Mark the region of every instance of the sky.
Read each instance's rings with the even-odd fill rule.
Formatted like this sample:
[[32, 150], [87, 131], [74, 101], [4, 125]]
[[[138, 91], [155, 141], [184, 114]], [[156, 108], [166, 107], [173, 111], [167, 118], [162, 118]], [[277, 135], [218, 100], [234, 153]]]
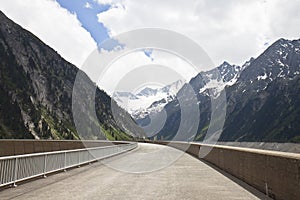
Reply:
[[[67, 60], [80, 68], [88, 57], [103, 41], [121, 33], [140, 28], [160, 28], [175, 31], [188, 37], [200, 45], [212, 60], [215, 65], [219, 65], [225, 60], [233, 64], [241, 65], [252, 57], [256, 57], [261, 53], [271, 44], [280, 38], [295, 39], [300, 39], [300, 0], [180, 0], [62, 0], [0, 0], [0, 9], [10, 18], [39, 37], [43, 41], [54, 49]], [[123, 63], [116, 63], [125, 67], [135, 64], [131, 62], [149, 64], [161, 64], [184, 65], [183, 62], [172, 63], [173, 56], [160, 56], [158, 51], [147, 50], [143, 52], [136, 52], [130, 55], [130, 59], [123, 59]], [[188, 71], [184, 77], [188, 79], [196, 75], [195, 72]], [[113, 90], [108, 86], [101, 86], [108, 91]], [[106, 50], [113, 51], [111, 48]]]

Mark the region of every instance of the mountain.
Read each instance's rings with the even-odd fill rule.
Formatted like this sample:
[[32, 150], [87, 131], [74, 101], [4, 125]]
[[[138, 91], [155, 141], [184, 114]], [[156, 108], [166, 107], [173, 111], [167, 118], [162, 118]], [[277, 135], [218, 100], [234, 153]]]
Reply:
[[[289, 40], [280, 39], [272, 45], [261, 55], [251, 63], [251, 65], [244, 70], [236, 84], [226, 90], [228, 102], [227, 111], [227, 117], [223, 133], [220, 139], [225, 140], [251, 141], [300, 142], [300, 123], [300, 68], [300, 40], [289, 41]], [[238, 130], [238, 132], [233, 132], [233, 130]]]
[[[223, 131], [220, 137], [220, 141], [250, 141], [281, 142], [300, 142], [300, 95], [300, 40], [289, 41], [289, 40], [280, 39], [273, 44], [257, 58], [247, 62], [241, 68], [224, 63], [213, 72], [199, 74], [189, 82], [196, 94], [200, 113], [200, 120], [199, 125], [195, 139], [200, 141], [204, 139], [209, 128], [212, 113], [211, 104], [211, 98], [217, 98], [222, 92], [226, 91], [226, 101], [227, 105], [225, 122]], [[167, 113], [167, 120], [163, 127], [157, 135], [158, 138], [168, 139], [172, 139], [178, 130], [181, 118], [181, 109], [178, 100], [184, 96], [177, 95], [175, 99], [167, 104], [164, 108]], [[179, 94], [188, 87], [185, 85], [178, 93]], [[220, 123], [218, 119], [212, 123]], [[228, 73], [228, 76], [223, 75]]]
[[189, 83], [197, 93], [198, 93], [209, 96], [209, 92], [216, 94], [220, 93], [223, 89], [227, 86], [233, 85], [237, 80], [238, 76], [239, 76], [241, 71], [248, 65], [250, 61], [241, 67], [235, 65], [231, 65], [227, 62], [222, 63], [220, 66], [209, 71], [204, 72], [200, 72], [196, 77], [192, 78], [190, 82]]
[[143, 88], [142, 90], [135, 93], [128, 92], [118, 91], [113, 94], [113, 97], [118, 104], [129, 112], [135, 120], [139, 123], [139, 121], [147, 116], [151, 113], [155, 113], [161, 111], [166, 104], [172, 100], [178, 91], [184, 83], [180, 80], [179, 80], [171, 84], [161, 88], [155, 88], [155, 89], [148, 87]]
[[[10, 20], [0, 10], [0, 121], [0, 138], [71, 139], [104, 139], [104, 137], [111, 139], [120, 139], [125, 140], [130, 139], [137, 134], [143, 134], [141, 129], [133, 122], [129, 114], [118, 106], [113, 106], [118, 112], [121, 120], [117, 121], [114, 118], [110, 106], [116, 104], [105, 92], [101, 90], [81, 71], [73, 65], [66, 61], [52, 49], [41, 41], [35, 36]], [[75, 126], [72, 111], [72, 95], [74, 82], [78, 73], [82, 75], [82, 93], [77, 95], [76, 98], [80, 97], [88, 99], [91, 95], [88, 91], [96, 91], [95, 102], [96, 120], [89, 112], [85, 111], [87, 105], [82, 104], [76, 105], [81, 115], [81, 123], [85, 122], [89, 125], [81, 128], [85, 135], [79, 135]], [[124, 129], [129, 130], [131, 135], [125, 134]]]
[[[210, 103], [211, 105], [210, 97], [211, 95], [217, 97], [220, 92], [227, 86], [233, 85], [236, 81], [242, 70], [249, 65], [250, 61], [241, 67], [240, 66], [232, 65], [227, 62], [222, 63], [221, 65], [211, 70], [207, 71], [201, 72], [196, 76], [190, 80], [189, 84], [185, 84], [179, 91], [172, 101], [166, 104], [164, 108], [164, 112], [166, 112], [167, 117], [164, 125], [157, 135], [158, 138], [171, 139], [175, 137], [176, 132], [178, 136], [178, 131], [180, 123], [181, 117], [181, 110], [183, 106], [192, 113], [195, 108], [194, 107], [190, 107], [187, 105], [193, 106], [193, 98], [188, 95], [196, 95], [198, 103], [199, 109], [201, 111], [199, 127], [205, 126], [206, 121], [210, 120]], [[162, 114], [158, 114], [155, 116], [146, 116], [143, 120], [137, 123], [147, 126], [150, 122], [150, 118], [155, 121], [156, 116], [162, 119]], [[187, 131], [182, 134], [190, 136], [188, 138], [184, 137], [184, 140], [190, 140], [191, 135]], [[148, 134], [154, 132], [154, 130], [145, 130]], [[186, 118], [186, 121], [195, 121], [195, 119]], [[182, 99], [180, 104], [179, 99]], [[195, 130], [198, 132], [201, 130]], [[188, 125], [186, 128], [189, 129]], [[192, 91], [190, 91], [192, 87]]]

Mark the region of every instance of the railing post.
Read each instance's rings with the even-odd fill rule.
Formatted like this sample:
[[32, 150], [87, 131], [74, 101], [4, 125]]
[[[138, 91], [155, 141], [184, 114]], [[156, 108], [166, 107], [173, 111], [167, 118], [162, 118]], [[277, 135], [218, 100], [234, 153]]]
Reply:
[[66, 160], [67, 152], [65, 152], [64, 155], [64, 172], [68, 171], [66, 169], [67, 165]]
[[91, 163], [91, 155], [89, 151], [87, 150], [88, 160], [90, 166]]
[[47, 176], [46, 177], [47, 163], [47, 154], [45, 154], [44, 157], [44, 166], [43, 173], [44, 173], [43, 177], [46, 178]]
[[90, 151], [88, 151], [88, 156], [89, 164], [91, 164], [92, 159], [92, 155]]
[[78, 168], [80, 168], [80, 151], [78, 151]]
[[15, 158], [14, 174], [14, 180], [13, 187], [17, 187], [16, 183], [17, 179], [18, 167], [18, 158]]

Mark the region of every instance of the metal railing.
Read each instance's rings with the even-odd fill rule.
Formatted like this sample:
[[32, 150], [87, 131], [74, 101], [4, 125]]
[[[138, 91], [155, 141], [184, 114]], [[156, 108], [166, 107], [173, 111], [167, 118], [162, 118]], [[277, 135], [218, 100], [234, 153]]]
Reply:
[[59, 151], [48, 152], [40, 153], [28, 154], [13, 156], [0, 157], [0, 187], [12, 184], [12, 185], [16, 186], [17, 182], [36, 177], [41, 176], [45, 176], [47, 174], [62, 170], [65, 170], [69, 168], [78, 166], [102, 159], [125, 152], [133, 149], [137, 147], [137, 143], [132, 143], [128, 144], [124, 144], [92, 148], [71, 150]]

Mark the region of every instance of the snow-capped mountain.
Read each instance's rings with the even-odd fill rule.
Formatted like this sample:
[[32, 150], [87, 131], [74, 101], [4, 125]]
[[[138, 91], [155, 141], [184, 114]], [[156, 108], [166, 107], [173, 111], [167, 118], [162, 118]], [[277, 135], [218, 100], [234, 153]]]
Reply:
[[[163, 109], [165, 105], [172, 101], [175, 97], [177, 93], [182, 87], [185, 83], [183, 81], [179, 80], [167, 86], [160, 88], [153, 89], [155, 88], [146, 87], [134, 94], [130, 92], [115, 92], [112, 97], [117, 101], [120, 106], [126, 109], [139, 124], [143, 125], [145, 120], [149, 121], [148, 119], [150, 114], [154, 114], [159, 112]], [[225, 62], [216, 68], [208, 71], [199, 73], [199, 75], [192, 79], [190, 83], [194, 89], [194, 90], [204, 94], [209, 95], [209, 91], [215, 93], [215, 96], [228, 85], [231, 85], [235, 83], [240, 73], [248, 63], [248, 62], [242, 67], [234, 65]]]
[[[217, 97], [219, 89], [225, 88], [226, 93], [227, 105], [225, 123], [220, 139], [223, 141], [254, 141], [277, 142], [299, 142], [300, 138], [299, 134], [300, 128], [300, 46], [300, 39], [296, 40], [290, 40], [280, 39], [274, 43], [262, 53], [259, 57], [252, 59], [240, 68], [223, 64], [224, 68], [232, 70], [222, 70], [222, 64], [218, 69], [223, 76], [228, 73], [227, 79], [220, 83], [221, 78], [213, 78], [215, 73], [201, 73], [191, 80], [190, 83], [195, 91], [199, 91], [197, 98], [199, 103], [200, 119], [197, 133], [196, 140], [203, 140], [211, 123], [218, 123], [218, 121], [211, 122], [211, 97]], [[170, 140], [175, 136], [181, 122], [180, 108], [176, 98], [165, 106], [165, 110], [167, 114], [167, 120], [163, 127], [157, 135], [157, 138], [162, 138]], [[208, 90], [216, 92], [211, 93], [205, 92]], [[184, 119], [188, 122], [194, 119]], [[178, 93], [182, 93], [183, 87]], [[232, 72], [237, 72], [237, 74], [231, 73]]]
[[257, 58], [241, 73], [240, 77], [234, 86], [228, 89], [227, 94], [227, 113], [228, 115], [222, 136], [224, 140], [231, 140], [233, 139], [243, 141], [258, 140], [282, 142], [290, 141], [294, 142], [299, 141], [300, 121], [300, 50], [300, 39], [296, 40], [290, 40], [280, 39], [273, 44], [262, 54]]
[[272, 82], [278, 79], [292, 79], [300, 74], [299, 71], [299, 66], [298, 66], [300, 51], [299, 44], [300, 46], [300, 41], [298, 40], [291, 41], [283, 39], [280, 39], [271, 46], [261, 55], [253, 61], [250, 68], [245, 69], [245, 72], [241, 74], [239, 81], [239, 88], [245, 88], [241, 91], [245, 93], [250, 84], [251, 88], [258, 92], [267, 89], [268, 85]]
[[125, 109], [136, 119], [144, 118], [147, 115], [154, 112], [158, 112], [162, 110], [165, 105], [172, 100], [180, 88], [183, 86], [184, 82], [179, 80], [171, 84], [161, 88], [154, 88], [146, 87], [139, 91], [135, 93], [127, 92], [120, 91], [114, 92], [113, 97], [118, 104]]
[[204, 72], [200, 72], [197, 76], [192, 79], [191, 78], [190, 84], [196, 92], [198, 92], [207, 96], [209, 96], [211, 92], [216, 97], [226, 86], [230, 86], [234, 84], [239, 76], [241, 71], [248, 66], [251, 61], [251, 60], [247, 62], [242, 67], [235, 65], [231, 65], [227, 62], [222, 63], [219, 67], [216, 68], [209, 71]]
[[[186, 84], [182, 86], [181, 91], [184, 91], [186, 87], [192, 87], [197, 96], [201, 96], [208, 97], [212, 94], [216, 98], [222, 90], [227, 86], [235, 83], [241, 72], [250, 62], [248, 62], [244, 65], [242, 67], [234, 65], [230, 65], [229, 63], [225, 62], [219, 66], [209, 71], [201, 72], [195, 77], [190, 80], [189, 86]], [[156, 126], [151, 126], [156, 130], [151, 130], [148, 125], [150, 124], [151, 120], [157, 116], [159, 117], [164, 116], [158, 113], [167, 105], [171, 108], [172, 106], [176, 107], [174, 109], [178, 118], [180, 111], [180, 107], [177, 101], [178, 94], [175, 96], [168, 96], [167, 100], [166, 98], [153, 102], [152, 105], [142, 112], [137, 114], [135, 117], [136, 121], [140, 126], [145, 127], [144, 131], [148, 134], [153, 134], [153, 132], [157, 131]], [[170, 123], [173, 129], [176, 125]], [[189, 97], [185, 96], [185, 100], [188, 101]], [[160, 121], [159, 119], [155, 121]], [[172, 132], [174, 130], [169, 130]]]

